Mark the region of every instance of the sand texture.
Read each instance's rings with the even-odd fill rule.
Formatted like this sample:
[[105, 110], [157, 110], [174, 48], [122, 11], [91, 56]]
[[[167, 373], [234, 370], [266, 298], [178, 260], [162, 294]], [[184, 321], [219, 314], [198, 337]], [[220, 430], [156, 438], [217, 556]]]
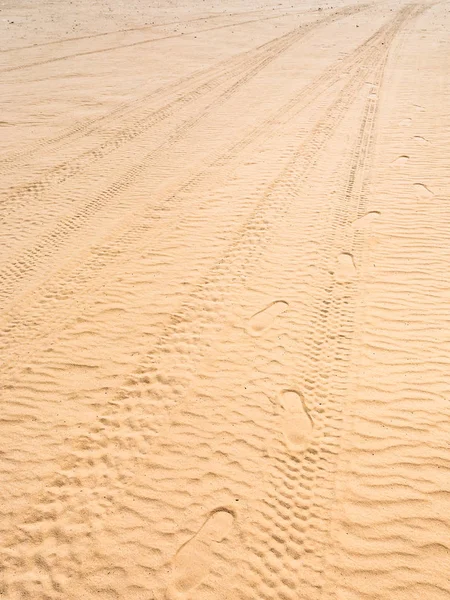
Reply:
[[155, 2], [98, 0], [43, 2], [7, 0], [1, 4], [0, 227], [0, 343], [2, 408], [0, 418], [0, 598], [7, 600], [450, 600], [450, 2], [273, 2], [189, 0]]

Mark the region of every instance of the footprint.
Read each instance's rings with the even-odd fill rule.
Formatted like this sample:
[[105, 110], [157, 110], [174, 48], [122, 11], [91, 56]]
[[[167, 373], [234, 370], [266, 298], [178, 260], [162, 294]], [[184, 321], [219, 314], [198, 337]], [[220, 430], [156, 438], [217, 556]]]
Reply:
[[313, 423], [305, 405], [304, 399], [299, 392], [291, 390], [286, 390], [282, 393], [280, 402], [283, 412], [284, 421], [283, 426], [283, 432], [287, 442], [288, 446], [297, 451], [304, 451], [307, 447], [310, 440], [313, 428]]
[[361, 230], [366, 229], [375, 221], [379, 218], [381, 213], [378, 211], [371, 211], [361, 217], [353, 222], [352, 225], [353, 229], [357, 230]]
[[288, 307], [288, 303], [284, 301], [275, 301], [251, 317], [248, 328], [248, 331], [251, 335], [256, 336], [260, 335], [269, 327], [276, 317], [285, 311]]
[[412, 119], [410, 118], [406, 118], [402, 120], [401, 120], [399, 124], [401, 126], [407, 127], [411, 126], [412, 122]]
[[356, 268], [354, 262], [353, 256], [349, 253], [343, 253], [338, 256], [337, 267], [335, 273], [336, 281], [339, 283], [348, 283], [352, 281], [356, 278]]
[[400, 167], [405, 166], [409, 159], [409, 156], [405, 155], [401, 155], [403, 156], [400, 156], [391, 163], [391, 166], [394, 167]]
[[427, 145], [431, 143], [425, 138], [421, 136], [414, 136], [414, 138], [413, 138], [416, 142], [421, 144], [422, 145]]
[[415, 183], [414, 186], [415, 191], [417, 198], [422, 199], [429, 199], [433, 197], [434, 195], [432, 191], [426, 186], [423, 184], [419, 183]]
[[425, 108], [424, 107], [420, 105], [415, 104], [413, 105], [416, 111], [419, 112], [425, 112]]
[[220, 509], [211, 513], [206, 521], [197, 534], [182, 546], [178, 551], [174, 558], [172, 566], [173, 580], [172, 587], [179, 592], [187, 592], [199, 585], [208, 574], [214, 559], [213, 548], [214, 545], [220, 543], [225, 539], [233, 524], [234, 516], [231, 511], [224, 509]]

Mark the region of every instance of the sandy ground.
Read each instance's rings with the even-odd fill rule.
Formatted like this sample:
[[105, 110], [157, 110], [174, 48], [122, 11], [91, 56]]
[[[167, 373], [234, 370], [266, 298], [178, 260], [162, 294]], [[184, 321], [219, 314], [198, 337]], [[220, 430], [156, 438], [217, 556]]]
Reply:
[[450, 168], [450, 2], [278, 3], [188, 1], [160, 3], [79, 0], [37, 3], [6, 0], [1, 5], [0, 267], [2, 391], [0, 443], [0, 598], [14, 600], [450, 600]]

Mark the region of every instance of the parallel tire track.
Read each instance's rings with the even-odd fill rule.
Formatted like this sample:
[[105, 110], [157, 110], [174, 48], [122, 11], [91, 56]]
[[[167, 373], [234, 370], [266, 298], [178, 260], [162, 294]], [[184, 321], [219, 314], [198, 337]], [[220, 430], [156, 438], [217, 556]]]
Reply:
[[[194, 175], [175, 192], [164, 198], [157, 205], [146, 208], [144, 212], [133, 216], [131, 223], [126, 224], [124, 231], [117, 235], [113, 241], [109, 240], [108, 245], [113, 243], [123, 249], [119, 256], [122, 263], [126, 249], [131, 247], [133, 256], [140, 251], [136, 249], [136, 241], [140, 239], [147, 240], [150, 232], [157, 226], [160, 209], [168, 203], [173, 204], [181, 193], [195, 189], [195, 185], [204, 184], [211, 176], [211, 169], [220, 168], [220, 181], [225, 181], [234, 160], [239, 159], [239, 154], [258, 139], [269, 137], [277, 127], [286, 122], [295, 114], [315, 102], [339, 81], [342, 70], [359, 68], [373, 51], [373, 47], [383, 34], [388, 25], [386, 25], [372, 36], [343, 61], [331, 66], [317, 79], [312, 82], [291, 100], [277, 110], [275, 114], [253, 130], [243, 139], [212, 160], [207, 168]], [[107, 253], [99, 247], [89, 262], [84, 264], [82, 270], [70, 277], [72, 283], [83, 281], [87, 284], [103, 270], [107, 264]], [[89, 219], [98, 208], [98, 202], [102, 200], [102, 207], [107, 198], [97, 198], [88, 207], [88, 212], [75, 215], [62, 223], [60, 232], [63, 240], [77, 219]], [[26, 276], [23, 272], [26, 257], [15, 264], [15, 269], [8, 272], [13, 278], [12, 286], [17, 281], [17, 277]], [[42, 248], [38, 246], [29, 251], [29, 256], [34, 258], [42, 252]], [[7, 270], [3, 274], [3, 287], [6, 293], [8, 287]], [[49, 234], [48, 243], [54, 243], [57, 231]], [[179, 220], [176, 212], [173, 218]], [[43, 287], [48, 291], [47, 282]], [[55, 289], [55, 295], [61, 293]], [[50, 251], [55, 249], [50, 246]]]
[[241, 16], [258, 13], [267, 12], [270, 8], [258, 9], [251, 11], [240, 11], [232, 13], [223, 13], [189, 19], [158, 23], [139, 27], [115, 30], [96, 34], [78, 36], [23, 46], [6, 49], [0, 49], [0, 53], [7, 53], [24, 50], [40, 48], [44, 46], [57, 45], [74, 41], [79, 41], [123, 33], [129, 33], [137, 31], [144, 31], [160, 27], [164, 27], [174, 25], [186, 25], [184, 24], [200, 21], [205, 21], [220, 18], [224, 18], [234, 16]]
[[[115, 197], [129, 187], [136, 179], [161, 152], [165, 152], [191, 129], [210, 111], [215, 109], [275, 58], [290, 45], [305, 35], [305, 30], [295, 32], [294, 39], [283, 40], [283, 44], [259, 60], [247, 70], [241, 78], [231, 84], [219, 97], [214, 99], [205, 109], [184, 123], [157, 148], [149, 152], [141, 162], [128, 170], [126, 174], [99, 195], [89, 200], [81, 207], [77, 207], [72, 215], [64, 217], [52, 231], [40, 237], [38, 244], [27, 250], [17, 258], [9, 262], [2, 274], [3, 292], [8, 294], [8, 278], [13, 286], [38, 265], [37, 256], [40, 262], [56, 251], [59, 241], [63, 241], [67, 233], [73, 233], [91, 218]], [[314, 92], [314, 88], [311, 84], [295, 99], [295, 103], [299, 102], [306, 93]], [[330, 71], [324, 79], [327, 86], [330, 82], [330, 76], [335, 79], [336, 73], [335, 68]], [[13, 202], [15, 215], [17, 209], [17, 202]], [[16, 201], [20, 197], [24, 202], [23, 193], [18, 195]], [[250, 139], [255, 136], [252, 132]]]
[[[297, 113], [318, 100], [322, 96], [327, 95], [329, 89], [339, 81], [342, 70], [362, 69], [365, 61], [373, 52], [373, 47], [386, 29], [387, 25], [377, 32], [345, 59], [330, 67], [318, 78], [303, 89], [292, 99], [277, 110], [275, 114], [256, 127], [246, 136], [224, 152], [213, 158], [206, 168], [195, 174], [175, 192], [164, 198], [157, 204], [145, 208], [144, 212], [133, 215], [131, 222], [125, 224], [124, 229], [113, 238], [114, 245], [122, 248], [119, 259], [123, 262], [126, 248], [132, 248], [131, 254], [136, 256], [136, 244], [140, 239], [147, 240], [150, 232], [157, 227], [161, 208], [168, 203], [172, 205], [183, 192], [194, 190], [196, 185], [206, 185], [213, 169], [219, 169], [220, 182], [226, 180], [229, 170], [242, 152], [258, 139], [266, 138], [273, 134], [274, 129], [285, 123]], [[63, 244], [66, 236], [76, 227], [81, 226], [80, 220], [85, 221], [89, 219], [106, 204], [110, 201], [111, 195], [98, 196], [80, 212], [62, 221], [57, 229], [48, 234], [48, 238], [41, 239], [39, 246], [34, 247], [13, 264], [8, 265], [2, 275], [5, 301], [8, 290], [12, 290], [18, 279], [23, 278], [37, 265], [36, 256], [43, 260], [56, 251], [55, 244], [59, 236]], [[108, 262], [106, 252], [99, 248], [88, 263], [84, 264], [82, 270], [70, 277], [72, 283], [83, 281], [87, 284], [103, 270]], [[178, 213], [174, 212], [173, 218], [179, 220]], [[117, 189], [112, 189], [109, 194], [117, 193]], [[33, 261], [27, 264], [27, 258]], [[108, 245], [112, 243], [110, 238]]]
[[[38, 569], [41, 558], [35, 548], [51, 525], [52, 509], [58, 510], [67, 526], [54, 542], [55, 546], [70, 548], [70, 561], [86, 560], [86, 531], [91, 535], [100, 527], [97, 507], [113, 512], [126, 493], [127, 485], [136, 475], [127, 471], [127, 457], [132, 457], [134, 466], [148, 466], [149, 457], [158, 456], [158, 450], [171, 457], [170, 440], [154, 434], [164, 430], [165, 418], [154, 386], [161, 357], [171, 351], [171, 359], [195, 365], [209, 348], [208, 329], [211, 315], [220, 315], [220, 305], [229, 287], [238, 286], [272, 236], [266, 214], [273, 214], [281, 221], [311, 172], [323, 158], [323, 150], [362, 89], [367, 73], [374, 74], [380, 84], [390, 43], [400, 28], [419, 11], [409, 7], [401, 11], [374, 41], [364, 63], [358, 67], [333, 104], [297, 151], [290, 164], [272, 184], [236, 237], [235, 241], [190, 296], [189, 300], [173, 318], [127, 385], [122, 386], [113, 402], [109, 403], [97, 423], [66, 442], [67, 454], [59, 456], [60, 474], [42, 482], [43, 491], [38, 498], [32, 498], [33, 511], [24, 523], [17, 523], [8, 534], [7, 546], [14, 559], [13, 568], [26, 586], [26, 568], [31, 560], [41, 578], [65, 576], [66, 563], [55, 563], [55, 551], [48, 559], [46, 572]], [[339, 390], [345, 390], [346, 371], [352, 306], [345, 303], [349, 293], [346, 286], [323, 287], [324, 300], [317, 305], [310, 331], [311, 364], [308, 373], [320, 373], [320, 386], [311, 381], [312, 413], [322, 434], [305, 459], [285, 453], [275, 457], [271, 470], [276, 473], [270, 492], [275, 495], [267, 505], [264, 517], [270, 525], [269, 532], [275, 547], [291, 544], [298, 553], [307, 548], [302, 557], [305, 563], [310, 563], [313, 549], [314, 568], [320, 570], [320, 548], [304, 544], [312, 534], [309, 517], [326, 514], [331, 502], [329, 484], [323, 477], [332, 477], [339, 440], [340, 423], [334, 410], [342, 397], [335, 398], [337, 381]], [[249, 542], [254, 555], [249, 557], [250, 567], [238, 582], [237, 599], [249, 590], [249, 597], [267, 598], [264, 574], [269, 572], [278, 589], [284, 590], [298, 576], [292, 570], [291, 554], [274, 553], [263, 535]], [[372, 104], [365, 108], [353, 157], [343, 189], [350, 213], [358, 209], [359, 181], [363, 180], [372, 149], [372, 133], [375, 111]], [[174, 338], [181, 347], [184, 339], [192, 340], [192, 327], [204, 334], [196, 344], [190, 346], [191, 355], [182, 354], [187, 350], [174, 350]], [[285, 518], [292, 519], [300, 512], [305, 526], [303, 530], [286, 527]], [[142, 434], [142, 424], [151, 410], [155, 411], [150, 433]], [[264, 587], [252, 584], [250, 588], [248, 578], [259, 570]], [[323, 349], [325, 345], [338, 357], [329, 364], [324, 359]], [[269, 553], [272, 560], [262, 570], [251, 561], [255, 556], [265, 562]], [[80, 499], [80, 487], [87, 490], [89, 502]], [[169, 392], [179, 383], [168, 380], [166, 384]], [[285, 540], [293, 530], [298, 533], [295, 540]], [[105, 467], [99, 470], [93, 463], [93, 457]], [[340, 223], [334, 222], [331, 229], [338, 230]], [[191, 318], [192, 312], [199, 318], [195, 323]], [[329, 259], [323, 267], [330, 269]], [[71, 526], [82, 522], [82, 527]]]
[[[79, 167], [71, 161], [52, 168], [38, 181], [11, 190], [15, 201], [29, 191], [49, 184], [60, 176], [69, 177], [72, 172], [77, 173], [84, 164], [91, 164], [93, 160], [99, 160], [122, 145], [145, 133], [149, 128], [169, 117], [176, 111], [241, 74], [258, 67], [263, 68], [293, 44], [315, 29], [331, 22], [336, 18], [344, 18], [362, 10], [364, 7], [342, 9], [311, 23], [301, 25], [281, 36], [253, 49], [242, 53], [213, 66], [195, 73], [180, 82], [161, 88], [130, 103], [124, 103], [106, 115], [71, 128], [55, 137], [40, 141], [18, 153], [5, 157], [2, 161], [5, 169], [11, 169], [17, 161], [30, 158], [33, 154], [48, 150], [53, 146], [67, 141], [72, 142], [73, 138], [89, 135], [96, 132], [103, 127], [111, 120], [111, 129], [118, 120], [131, 113], [131, 123], [120, 124], [119, 132], [114, 132], [100, 145], [75, 158], [83, 164]], [[175, 98], [157, 109], [147, 108], [148, 101], [163, 99], [168, 93], [176, 94]], [[139, 106], [144, 106], [142, 114], [134, 114]]]
[[182, 37], [186, 38], [192, 35], [225, 29], [231, 27], [236, 27], [250, 24], [265, 21], [283, 18], [286, 14], [255, 19], [251, 19], [234, 23], [205, 28], [189, 32], [185, 32], [168, 35], [135, 42], [127, 44], [112, 46], [106, 48], [75, 53], [49, 59], [37, 61], [30, 63], [0, 69], [0, 73], [8, 73], [62, 61], [80, 57], [96, 55], [117, 50], [121, 50], [129, 48], [158, 42]]
[[[274, 472], [273, 492], [269, 496], [264, 512], [264, 521], [271, 524], [273, 547], [284, 547], [286, 552], [270, 554], [270, 563], [264, 559], [252, 568], [257, 572], [251, 583], [258, 581], [266, 585], [265, 574], [269, 572], [275, 576], [277, 589], [282, 589], [286, 580], [297, 580], [300, 588], [306, 595], [319, 593], [326, 580], [324, 558], [327, 548], [333, 498], [333, 481], [336, 473], [342, 427], [342, 415], [348, 392], [348, 377], [351, 367], [354, 316], [358, 300], [357, 281], [345, 283], [334, 280], [329, 283], [329, 274], [334, 271], [336, 258], [339, 252], [352, 252], [358, 265], [363, 241], [361, 233], [354, 233], [350, 224], [364, 212], [367, 195], [366, 187], [374, 148], [374, 133], [378, 99], [370, 96], [366, 100], [357, 137], [350, 158], [347, 174], [337, 199], [334, 218], [325, 232], [327, 245], [320, 257], [322, 276], [321, 297], [314, 309], [305, 343], [306, 348], [302, 370], [307, 374], [303, 388], [308, 391], [309, 409], [315, 428], [315, 439], [303, 457], [284, 451], [275, 453], [273, 466]], [[391, 43], [402, 27], [427, 8], [410, 5], [402, 9], [394, 20], [372, 65], [373, 82], [378, 89], [381, 85]], [[253, 545], [254, 556], [267, 556], [267, 543], [260, 540]], [[292, 572], [292, 556], [301, 556], [301, 570], [297, 573]], [[239, 582], [237, 591], [251, 585], [247, 582]], [[262, 587], [257, 596], [264, 597]]]
[[0, 168], [5, 169], [10, 169], [20, 160], [24, 160], [44, 150], [48, 152], [54, 146], [67, 141], [72, 142], [74, 138], [82, 137], [98, 131], [110, 121], [115, 122], [120, 118], [133, 113], [141, 106], [146, 107], [149, 101], [163, 100], [170, 94], [177, 94], [183, 96], [196, 90], [201, 86], [214, 82], [218, 78], [223, 77], [243, 67], [261, 52], [270, 51], [270, 47], [292, 34], [292, 30], [281, 36], [254, 48], [240, 53], [211, 66], [196, 71], [192, 74], [182, 78], [171, 84], [165, 85], [151, 92], [131, 101], [122, 102], [112, 110], [105, 114], [74, 125], [54, 136], [41, 139], [20, 151], [4, 155], [0, 159]]
[[[276, 42], [292, 34], [292, 30], [289, 32], [249, 50], [244, 51], [211, 66], [197, 70], [192, 74], [181, 78], [175, 82], [161, 87], [136, 99], [123, 102], [106, 114], [77, 123], [54, 136], [43, 138], [29, 145], [25, 149], [0, 156], [0, 170], [10, 169], [19, 160], [29, 158], [43, 150], [47, 153], [51, 147], [72, 138], [86, 135], [99, 130], [109, 119], [114, 120], [133, 112], [141, 105], [145, 105], [152, 100], [163, 99], [170, 93], [185, 94], [185, 87], [205, 83], [215, 76], [226, 73], [233, 68], [243, 65], [254, 55], [267, 49]], [[337, 10], [331, 14], [338, 14]], [[140, 89], [142, 84], [135, 89]]]

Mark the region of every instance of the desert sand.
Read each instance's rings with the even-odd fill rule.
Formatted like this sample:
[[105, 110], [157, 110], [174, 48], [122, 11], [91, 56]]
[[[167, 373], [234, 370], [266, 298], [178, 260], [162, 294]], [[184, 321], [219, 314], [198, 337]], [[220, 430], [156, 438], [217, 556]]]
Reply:
[[197, 0], [166, 1], [66, 0], [42, 3], [7, 0], [1, 4], [0, 227], [1, 426], [0, 437], [0, 597], [11, 600], [450, 600], [450, 2], [276, 2]]

